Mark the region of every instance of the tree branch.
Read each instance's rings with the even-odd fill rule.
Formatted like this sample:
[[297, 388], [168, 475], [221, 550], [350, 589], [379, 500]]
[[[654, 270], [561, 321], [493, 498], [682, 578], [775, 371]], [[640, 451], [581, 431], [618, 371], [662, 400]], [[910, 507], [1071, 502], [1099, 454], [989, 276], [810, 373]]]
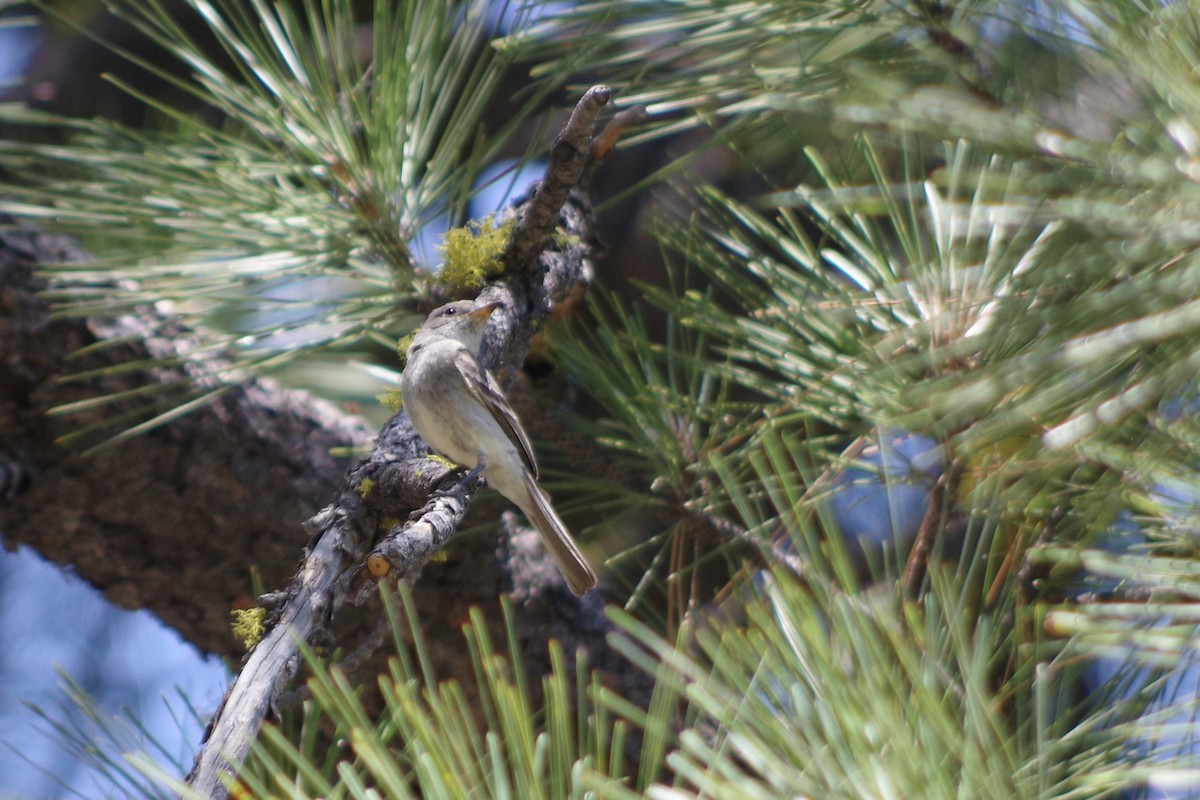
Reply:
[[533, 265], [535, 259], [545, 250], [558, 223], [559, 214], [570, 191], [580, 186], [580, 180], [588, 160], [596, 119], [611, 97], [611, 90], [604, 86], [594, 86], [585, 93], [575, 108], [565, 126], [553, 143], [545, 176], [534, 192], [513, 233], [503, 258], [507, 275], [521, 275]]
[[[326, 634], [336, 613], [347, 603], [360, 602], [369, 595], [373, 576], [364, 566], [384, 512], [402, 507], [416, 494], [428, 494], [438, 476], [430, 461], [418, 458], [426, 450], [402, 412], [386, 424], [369, 459], [351, 473], [336, 501], [313, 517], [306, 526], [314, 534], [304, 564], [288, 589], [278, 622], [251, 654], [218, 713], [188, 781], [191, 788], [206, 797], [222, 798], [228, 795], [221, 778], [231, 771], [230, 763], [244, 759], [271, 706], [299, 667], [298, 641], [312, 641]], [[553, 148], [544, 183], [529, 202], [513, 235], [506, 258], [510, 280], [484, 288], [481, 299], [502, 301], [480, 355], [480, 362], [503, 378], [524, 360], [534, 331], [547, 316], [551, 307], [591, 280], [591, 210], [581, 198], [563, 206], [582, 170], [596, 118], [610, 95], [606, 88], [597, 86], [584, 95]], [[376, 551], [370, 563], [411, 580], [460, 523], [470, 501], [467, 487], [457, 486], [429, 500], [414, 520], [389, 534], [386, 549]], [[566, 228], [563, 247], [547, 250], [556, 223]], [[546, 227], [547, 204], [557, 196], [550, 227]]]
[[295, 524], [317, 510], [313, 498], [327, 497], [339, 484], [350, 462], [330, 455], [332, 450], [367, 444], [373, 431], [360, 420], [304, 393], [282, 389], [270, 380], [253, 380], [232, 388], [213, 403], [160, 428], [88, 457], [59, 442], [65, 434], [127, 410], [121, 403], [65, 418], [49, 410], [96, 396], [142, 391], [166, 382], [187, 379], [179, 370], [117, 371], [87, 382], [62, 380], [69, 374], [148, 360], [173, 345], [165, 339], [147, 341], [143, 332], [160, 327], [153, 308], [108, 321], [53, 317], [40, 292], [39, 264], [87, 261], [89, 256], [71, 238], [15, 228], [0, 229], [0, 484], [0, 530], [7, 548], [25, 543], [94, 585], [119, 607], [148, 609], [203, 651], [238, 659], [243, 649], [230, 633], [230, 609], [253, 605], [252, 576], [271, 586], [282, 584], [292, 572], [305, 537]]

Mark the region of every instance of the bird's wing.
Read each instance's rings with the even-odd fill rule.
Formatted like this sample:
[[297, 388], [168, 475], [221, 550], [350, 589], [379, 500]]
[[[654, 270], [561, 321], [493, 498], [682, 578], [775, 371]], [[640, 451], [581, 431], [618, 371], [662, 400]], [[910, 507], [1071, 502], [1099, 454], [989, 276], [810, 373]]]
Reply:
[[456, 354], [455, 364], [469, 391], [484, 405], [520, 452], [522, 459], [532, 476], [537, 479], [538, 471], [530, 442], [521, 425], [498, 384], [489, 371], [485, 370], [468, 350], [462, 349]]

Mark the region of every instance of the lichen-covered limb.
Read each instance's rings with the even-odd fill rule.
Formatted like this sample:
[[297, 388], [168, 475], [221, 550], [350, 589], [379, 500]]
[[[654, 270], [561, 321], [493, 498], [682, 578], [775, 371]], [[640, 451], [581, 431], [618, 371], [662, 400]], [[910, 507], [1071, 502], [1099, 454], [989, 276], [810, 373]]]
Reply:
[[[385, 425], [369, 458], [351, 473], [337, 500], [313, 517], [305, 527], [313, 534], [305, 561], [286, 593], [275, 625], [251, 653], [214, 720], [188, 780], [191, 789], [211, 799], [228, 796], [221, 780], [233, 764], [245, 758], [260, 726], [299, 665], [299, 642], [327, 638], [338, 608], [370, 595], [371, 573], [363, 571], [381, 519], [402, 509], [423, 508], [410, 523], [389, 535], [381, 553], [397, 573], [412, 579], [458, 526], [469, 505], [468, 487], [455, 486], [430, 500], [429, 496], [446, 475], [446, 469], [423, 457], [424, 446], [402, 411]], [[505, 301], [505, 308], [496, 313], [480, 360], [502, 378], [524, 360], [533, 333], [554, 305], [591, 281], [591, 209], [581, 197], [566, 202], [584, 169], [595, 122], [609, 95], [607, 88], [597, 86], [586, 93], [552, 148], [545, 180], [523, 210], [506, 255], [507, 279], [487, 287], [481, 297]], [[569, 244], [551, 249], [553, 230], [565, 226]], [[364, 481], [371, 481], [370, 491], [360, 491]]]

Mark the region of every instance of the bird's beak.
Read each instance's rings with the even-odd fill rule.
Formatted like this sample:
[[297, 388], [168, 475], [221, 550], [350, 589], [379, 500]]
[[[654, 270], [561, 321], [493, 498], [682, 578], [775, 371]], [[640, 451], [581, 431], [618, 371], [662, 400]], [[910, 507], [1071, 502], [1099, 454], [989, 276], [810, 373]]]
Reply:
[[503, 305], [501, 302], [493, 302], [482, 306], [469, 313], [467, 316], [477, 320], [487, 320], [495, 310]]

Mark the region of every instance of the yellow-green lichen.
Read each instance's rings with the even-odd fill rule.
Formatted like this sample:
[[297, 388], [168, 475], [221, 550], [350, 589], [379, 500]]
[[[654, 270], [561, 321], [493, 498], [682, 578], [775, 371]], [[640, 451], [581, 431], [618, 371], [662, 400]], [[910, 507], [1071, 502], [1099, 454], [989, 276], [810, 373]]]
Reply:
[[376, 485], [375, 479], [365, 478], [358, 484], [357, 491], [362, 499], [366, 499], [370, 496]]
[[266, 609], [258, 607], [247, 609], [235, 609], [230, 613], [233, 618], [232, 631], [235, 638], [248, 650], [255, 646], [265, 635], [265, 629]]
[[457, 470], [459, 465], [453, 461], [435, 453], [430, 453], [428, 456], [429, 459], [441, 464], [451, 471]]
[[390, 388], [377, 396], [378, 402], [394, 414], [400, 412], [403, 407], [403, 397], [399, 388]]
[[569, 247], [582, 244], [582, 239], [578, 234], [572, 233], [568, 233], [563, 227], [556, 227], [552, 235], [552, 240], [558, 248], [564, 250]]
[[397, 350], [402, 370], [407, 362], [407, 351], [415, 336], [416, 330], [399, 339], [397, 343]]
[[462, 227], [451, 229], [444, 234], [439, 250], [443, 259], [442, 278], [449, 285], [460, 288], [477, 288], [488, 278], [501, 274], [503, 270], [502, 256], [515, 223], [515, 217], [497, 226], [493, 215], [478, 221], [471, 221]]

